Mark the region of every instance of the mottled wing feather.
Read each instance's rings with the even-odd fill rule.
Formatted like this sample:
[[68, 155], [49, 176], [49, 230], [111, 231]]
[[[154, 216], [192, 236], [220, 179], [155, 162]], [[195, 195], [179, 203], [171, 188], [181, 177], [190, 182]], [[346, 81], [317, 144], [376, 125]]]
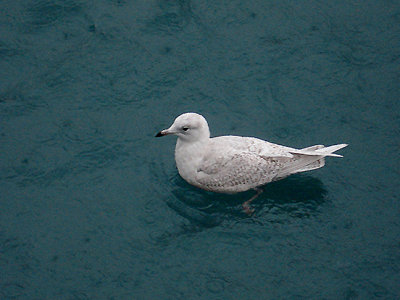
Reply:
[[230, 192], [245, 190], [258, 186], [271, 181], [277, 176], [284, 164], [289, 158], [284, 157], [279, 159], [272, 157], [266, 158], [250, 152], [237, 152], [224, 156], [208, 156], [198, 168], [197, 179], [198, 184], [204, 189], [217, 191]]
[[223, 146], [225, 150], [227, 146], [228, 146], [237, 151], [247, 152], [256, 154], [260, 156], [267, 157], [287, 157], [292, 158], [293, 156], [290, 152], [296, 150], [296, 149], [271, 143], [257, 138], [251, 137], [229, 136], [222, 136], [220, 137], [216, 137], [211, 139], [211, 147], [217, 148]]

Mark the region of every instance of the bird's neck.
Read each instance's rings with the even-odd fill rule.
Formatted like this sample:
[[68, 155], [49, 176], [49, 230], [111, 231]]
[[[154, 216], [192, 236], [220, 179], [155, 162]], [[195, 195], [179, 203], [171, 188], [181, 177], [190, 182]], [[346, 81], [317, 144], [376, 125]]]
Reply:
[[179, 173], [183, 178], [189, 182], [191, 178], [194, 178], [194, 174], [196, 174], [199, 166], [203, 158], [204, 148], [208, 146], [209, 139], [200, 141], [193, 142], [189, 142], [182, 140], [178, 138], [176, 145], [175, 152], [175, 159], [176, 163]]

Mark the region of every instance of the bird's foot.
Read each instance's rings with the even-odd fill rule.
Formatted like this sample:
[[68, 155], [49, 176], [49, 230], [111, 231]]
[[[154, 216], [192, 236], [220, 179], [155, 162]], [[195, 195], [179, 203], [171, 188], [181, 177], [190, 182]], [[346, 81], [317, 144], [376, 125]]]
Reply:
[[242, 206], [243, 209], [245, 213], [249, 216], [250, 216], [254, 213], [255, 209], [251, 207], [249, 201], [247, 201], [243, 203]]
[[243, 203], [242, 206], [245, 213], [250, 216], [254, 213], [255, 209], [251, 207], [251, 202], [256, 198], [263, 192], [262, 189], [259, 188], [255, 188], [256, 192], [257, 192], [256, 195], [255, 195], [248, 200]]

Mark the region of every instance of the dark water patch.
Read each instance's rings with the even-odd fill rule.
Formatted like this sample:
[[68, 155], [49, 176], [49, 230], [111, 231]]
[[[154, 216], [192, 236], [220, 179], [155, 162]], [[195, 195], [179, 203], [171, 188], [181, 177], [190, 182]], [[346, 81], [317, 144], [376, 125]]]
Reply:
[[221, 223], [221, 219], [216, 215], [205, 213], [200, 210], [191, 207], [186, 205], [180, 201], [175, 201], [174, 199], [167, 201], [167, 205], [178, 213], [178, 214], [187, 219], [192, 223], [197, 224], [201, 226], [207, 227], [211, 227], [216, 226]]
[[52, 25], [56, 22], [62, 21], [65, 17], [73, 14], [77, 14], [81, 12], [82, 7], [80, 3], [76, 1], [51, 1], [44, 0], [40, 1], [33, 1], [26, 5], [26, 11], [25, 16], [29, 18], [26, 21], [26, 28], [31, 31], [37, 28], [48, 27], [46, 26]]
[[0, 41], [0, 58], [4, 59], [13, 57], [14, 56], [19, 55], [23, 53], [19, 48], [18, 45], [11, 45], [5, 42]]
[[4, 118], [7, 118], [11, 116], [21, 116], [36, 110], [42, 107], [46, 107], [46, 104], [42, 104], [38, 103], [37, 98], [32, 97], [23, 97], [19, 95], [15, 95], [7, 93], [4, 93], [0, 101], [1, 111]]
[[[131, 152], [132, 143], [125, 138], [111, 137], [106, 139], [108, 130], [94, 120], [85, 118], [79, 119], [63, 119], [55, 128], [53, 122], [45, 122], [33, 125], [28, 129], [25, 124], [20, 125], [26, 130], [25, 135], [19, 137], [13, 144], [10, 143], [2, 147], [9, 152], [19, 144], [25, 144], [25, 150], [8, 154], [8, 162], [4, 162], [4, 166], [1, 178], [5, 178], [22, 186], [39, 185], [65, 184], [76, 176], [81, 176], [85, 174], [91, 174], [96, 182], [101, 175], [95, 173], [111, 168], [117, 167], [127, 160]], [[13, 134], [12, 130], [6, 133], [6, 137]], [[51, 129], [45, 130], [46, 126]]]
[[0, 293], [4, 299], [15, 299], [26, 296], [27, 290], [31, 287], [30, 279], [38, 268], [41, 262], [35, 257], [32, 250], [33, 246], [31, 243], [25, 240], [23, 241], [18, 237], [5, 234], [3, 231], [0, 235], [0, 250], [2, 267], [2, 271], [5, 276], [1, 282]]
[[143, 30], [148, 33], [158, 34], [163, 33], [172, 35], [183, 30], [190, 24], [193, 14], [191, 8], [191, 1], [180, 1], [176, 2], [159, 2], [159, 12], [148, 22]]

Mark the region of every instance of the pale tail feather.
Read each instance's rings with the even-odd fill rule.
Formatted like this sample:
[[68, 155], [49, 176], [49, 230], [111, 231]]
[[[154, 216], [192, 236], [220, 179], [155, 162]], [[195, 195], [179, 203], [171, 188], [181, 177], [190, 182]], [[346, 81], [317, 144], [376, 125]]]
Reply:
[[327, 147], [316, 150], [315, 152], [319, 153], [325, 156], [332, 156], [339, 157], [343, 157], [342, 155], [334, 154], [333, 153], [349, 145], [347, 144], [336, 144], [338, 145], [334, 145]]
[[[312, 170], [320, 168], [325, 165], [325, 156], [343, 157], [337, 154], [332, 153], [347, 146], [347, 144], [332, 145], [334, 146], [325, 147], [322, 145], [316, 145], [302, 149], [293, 151], [290, 152], [294, 154], [304, 155], [303, 158], [291, 163], [288, 167], [284, 168], [283, 172], [277, 176], [277, 179], [285, 177], [291, 174]], [[319, 155], [319, 159], [315, 160]]]
[[332, 153], [339, 150], [347, 146], [347, 144], [337, 144], [339, 145], [328, 146], [330, 147], [325, 147], [321, 145], [317, 145], [309, 147], [302, 149], [290, 151], [290, 153], [294, 154], [298, 154], [316, 156], [327, 156], [338, 157], [342, 157], [342, 155]]

